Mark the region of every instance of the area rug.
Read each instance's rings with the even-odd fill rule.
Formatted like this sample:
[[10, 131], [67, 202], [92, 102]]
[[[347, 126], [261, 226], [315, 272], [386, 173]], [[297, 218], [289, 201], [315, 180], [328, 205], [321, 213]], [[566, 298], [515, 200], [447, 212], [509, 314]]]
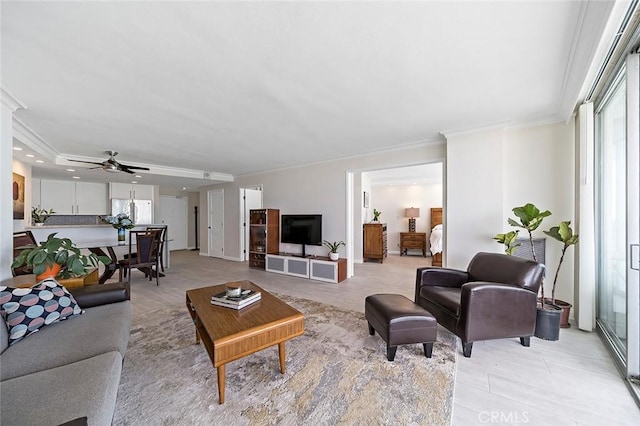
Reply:
[[225, 404], [218, 405], [217, 376], [204, 347], [196, 344], [194, 326], [186, 309], [167, 308], [134, 320], [123, 369], [113, 424], [118, 425], [339, 425], [401, 424], [406, 425], [450, 425], [452, 412], [456, 355], [455, 337], [444, 330], [439, 330], [431, 359], [424, 357], [422, 344], [399, 346], [394, 362], [387, 361], [385, 344], [378, 335], [370, 336], [363, 314], [303, 299], [279, 295], [280, 298], [303, 313], [305, 317], [305, 334], [287, 342], [286, 374], [280, 374], [277, 345], [226, 365]]

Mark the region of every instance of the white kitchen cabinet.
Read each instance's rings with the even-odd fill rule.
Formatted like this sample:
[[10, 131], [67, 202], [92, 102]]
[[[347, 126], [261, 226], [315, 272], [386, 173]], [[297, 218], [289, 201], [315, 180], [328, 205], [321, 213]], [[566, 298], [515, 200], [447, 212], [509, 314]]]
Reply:
[[153, 185], [132, 184], [122, 183], [117, 183], [113, 182], [109, 184], [110, 190], [110, 199], [130, 199], [153, 200], [154, 189]]
[[40, 202], [38, 203], [41, 207], [48, 210], [54, 208], [55, 214], [62, 215], [104, 215], [109, 213], [107, 193], [107, 185], [102, 183], [82, 182], [66, 181], [42, 179], [40, 182]]
[[75, 214], [75, 182], [71, 181], [63, 181], [43, 179], [41, 181], [41, 196], [40, 207], [46, 210], [53, 209], [56, 215], [70, 215]]
[[108, 205], [107, 186], [105, 183], [82, 182], [76, 182], [76, 207], [75, 214], [88, 215], [103, 215], [108, 214], [110, 209]]
[[31, 190], [32, 202], [32, 207], [38, 207], [41, 203], [41, 180], [36, 178], [32, 178]]

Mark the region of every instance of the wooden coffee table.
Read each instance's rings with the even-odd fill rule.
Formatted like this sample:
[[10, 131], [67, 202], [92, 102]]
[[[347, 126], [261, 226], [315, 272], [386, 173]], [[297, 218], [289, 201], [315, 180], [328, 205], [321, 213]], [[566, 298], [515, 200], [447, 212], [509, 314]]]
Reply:
[[[248, 280], [195, 289], [186, 291], [186, 305], [196, 327], [196, 344], [203, 342], [213, 364], [217, 368], [219, 403], [224, 404], [225, 388], [225, 364], [277, 344], [279, 351], [280, 371], [284, 374], [286, 356], [285, 341], [304, 334], [304, 317], [301, 313]], [[239, 285], [244, 289], [250, 289], [261, 292], [261, 300], [239, 310], [214, 305], [210, 304], [211, 296], [224, 291], [229, 284]]]

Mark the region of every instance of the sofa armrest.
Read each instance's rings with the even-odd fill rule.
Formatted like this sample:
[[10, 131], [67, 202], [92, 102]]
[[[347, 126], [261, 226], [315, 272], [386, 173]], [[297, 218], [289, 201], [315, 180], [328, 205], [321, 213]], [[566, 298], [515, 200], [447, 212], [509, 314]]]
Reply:
[[130, 299], [130, 287], [128, 282], [116, 282], [106, 284], [89, 286], [71, 289], [69, 291], [74, 297], [81, 308], [87, 308], [125, 301]]
[[415, 295], [415, 302], [419, 298], [421, 286], [433, 286], [452, 287], [459, 288], [468, 281], [469, 277], [468, 273], [465, 271], [447, 268], [433, 267], [417, 268], [416, 278]]
[[515, 285], [487, 282], [470, 282], [463, 285], [461, 289], [460, 314], [458, 325], [459, 335], [466, 341], [472, 341], [515, 336], [525, 337], [532, 334], [535, 326], [536, 314], [537, 295], [533, 292]]

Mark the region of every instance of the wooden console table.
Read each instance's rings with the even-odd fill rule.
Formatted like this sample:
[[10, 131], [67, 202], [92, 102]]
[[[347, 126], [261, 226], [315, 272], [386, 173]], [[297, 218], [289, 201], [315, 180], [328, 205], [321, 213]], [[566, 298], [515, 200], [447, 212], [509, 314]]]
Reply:
[[400, 232], [400, 255], [407, 254], [407, 249], [418, 249], [422, 250], [423, 257], [426, 257], [426, 233], [418, 232]]

